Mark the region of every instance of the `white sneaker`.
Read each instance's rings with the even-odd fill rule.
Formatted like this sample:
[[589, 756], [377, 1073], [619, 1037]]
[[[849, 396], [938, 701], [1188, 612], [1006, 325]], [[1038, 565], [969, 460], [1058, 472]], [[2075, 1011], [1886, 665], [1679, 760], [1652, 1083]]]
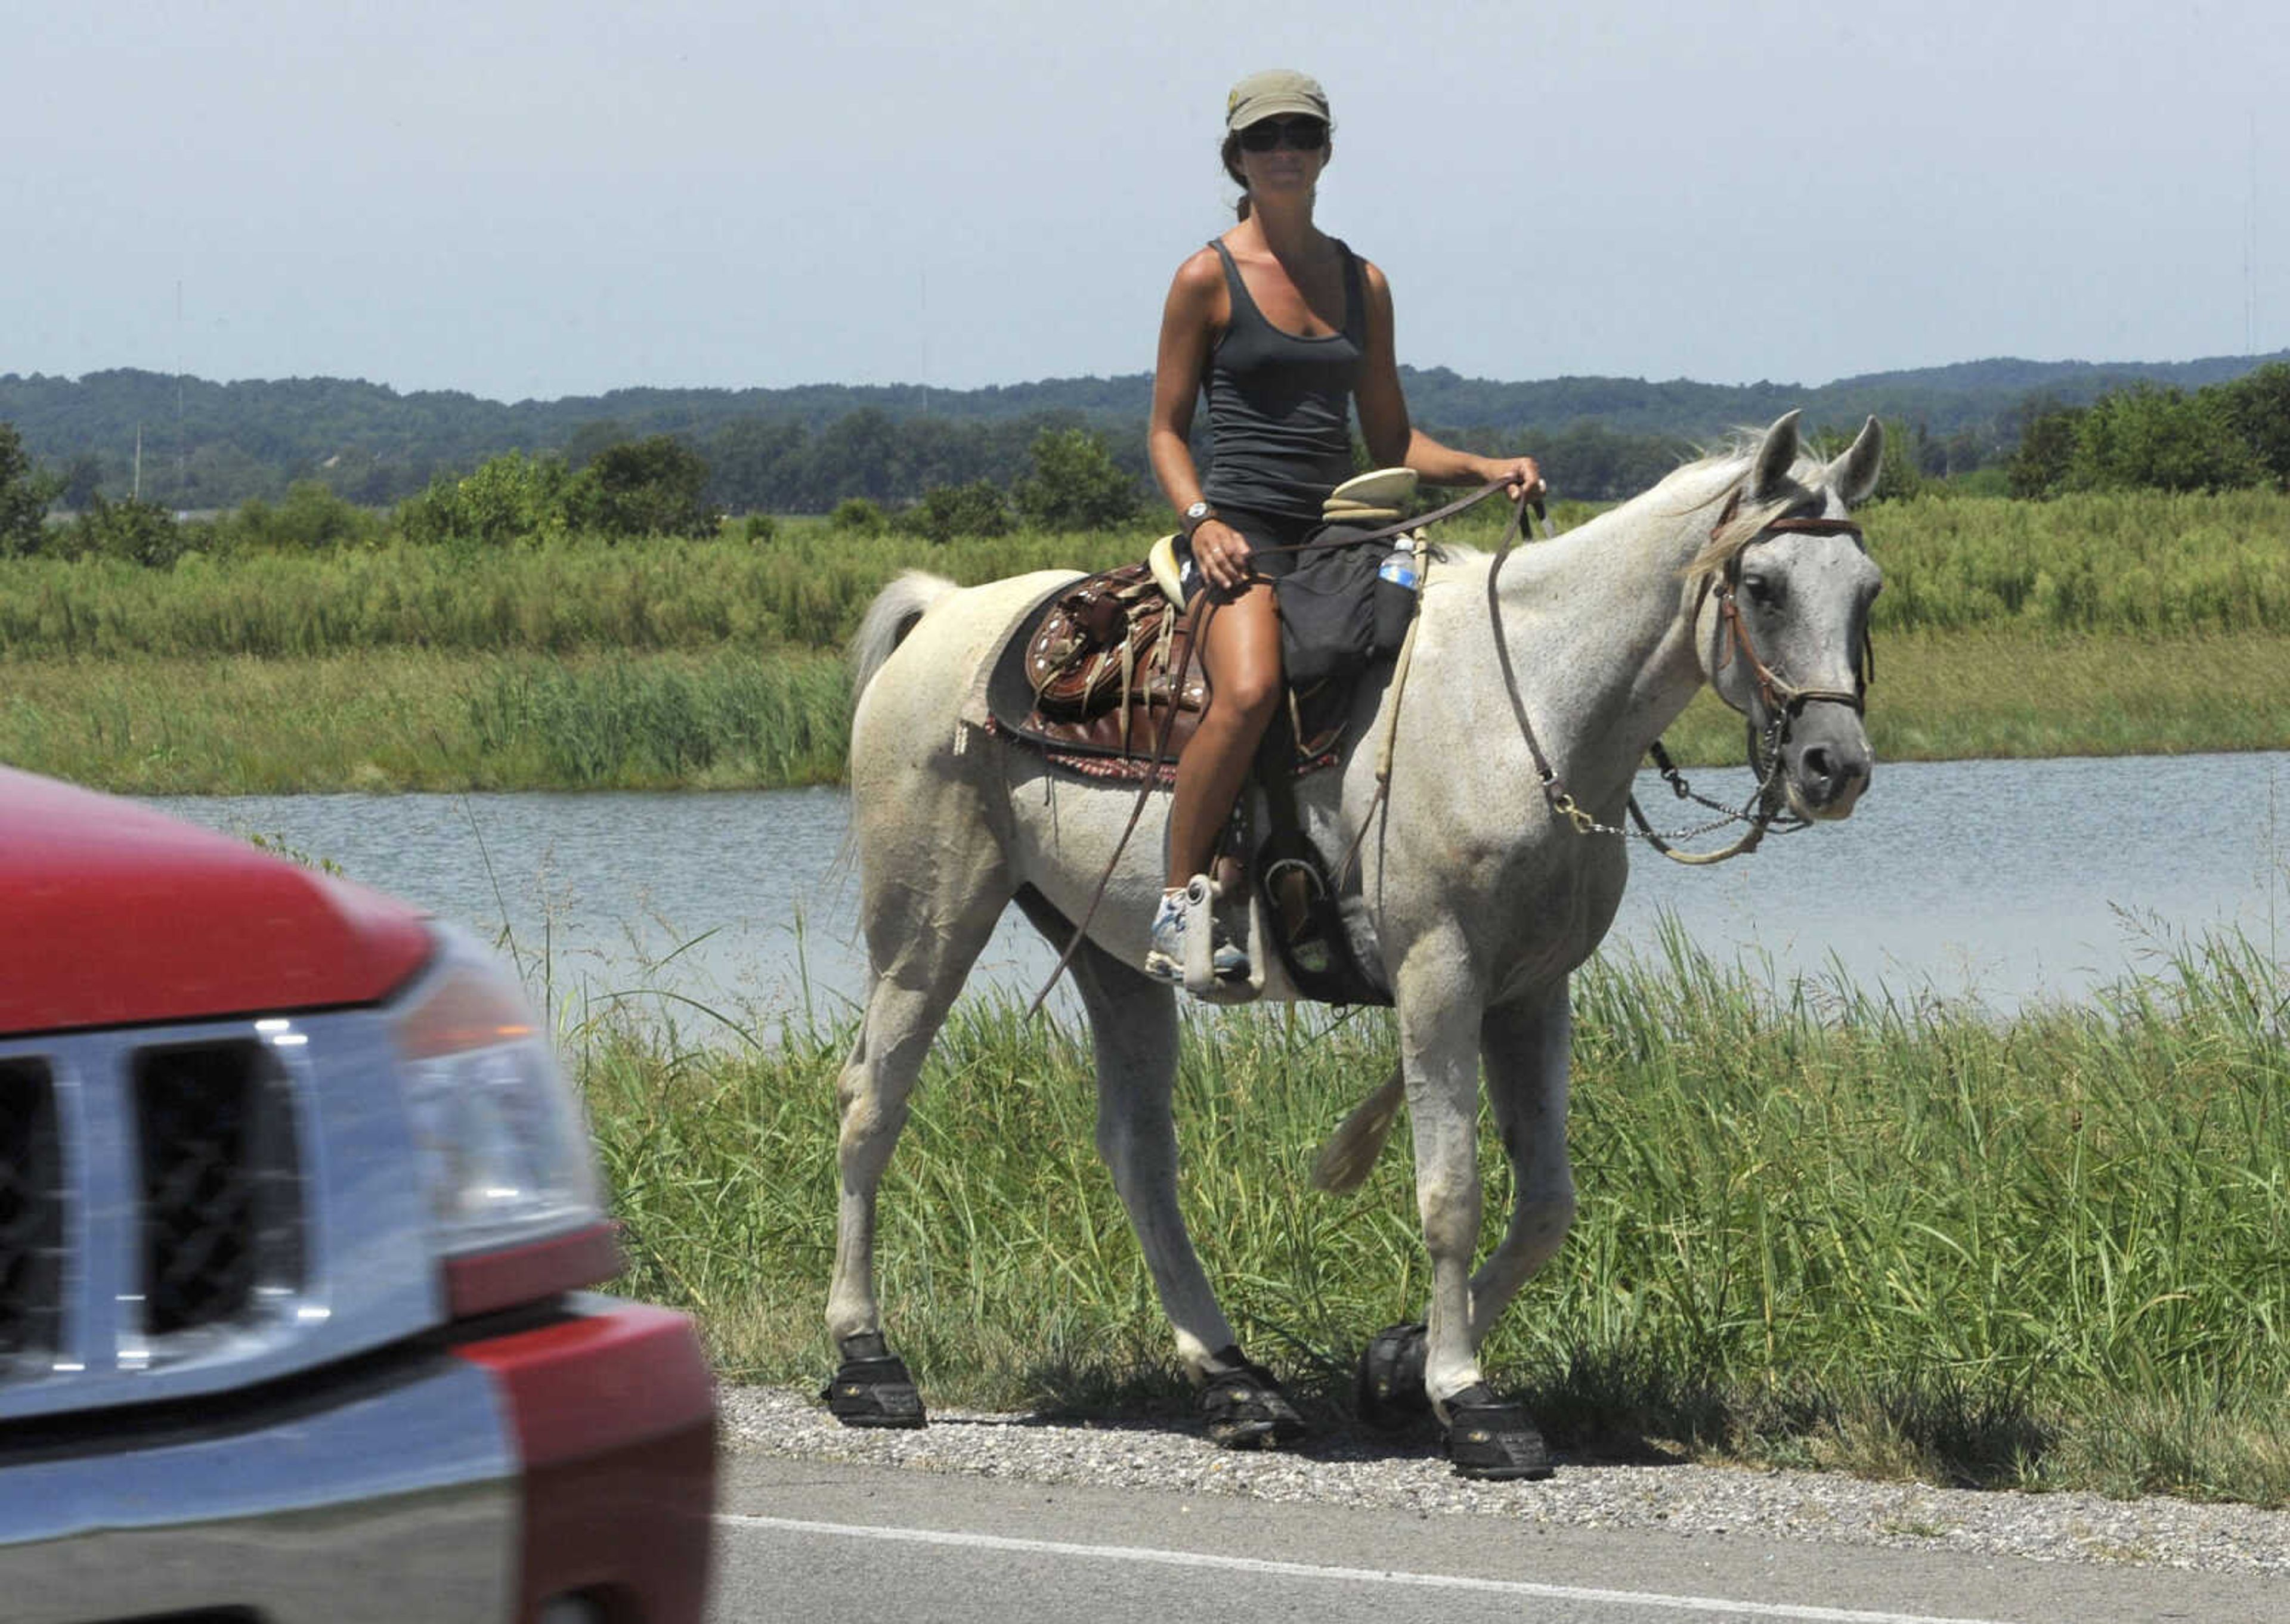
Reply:
[[[1188, 907], [1184, 891], [1164, 891], [1149, 930], [1149, 944], [1144, 964], [1146, 974], [1173, 985], [1182, 985], [1185, 979]], [[1213, 936], [1212, 969], [1217, 979], [1226, 980], [1245, 980], [1251, 972], [1247, 956], [1236, 945], [1223, 939], [1221, 930]]]

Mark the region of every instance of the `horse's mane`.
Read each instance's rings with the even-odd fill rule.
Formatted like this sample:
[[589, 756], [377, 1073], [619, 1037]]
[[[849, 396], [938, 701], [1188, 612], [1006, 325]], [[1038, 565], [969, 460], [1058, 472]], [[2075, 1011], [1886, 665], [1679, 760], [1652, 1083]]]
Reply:
[[[1602, 514], [1569, 535], [1659, 508], [1671, 516], [1721, 508], [1739, 492], [1743, 498], [1726, 522], [1718, 527], [1686, 567], [1684, 579], [1693, 582], [1719, 576], [1737, 556], [1774, 521], [1803, 504], [1822, 488], [1824, 465], [1816, 458], [1801, 457], [1791, 469], [1790, 487], [1766, 502], [1750, 502], [1746, 491], [1763, 431], [1742, 428], [1719, 447], [1678, 465], [1654, 485]], [[1469, 558], [1484, 556], [1484, 549], [1465, 545], [1444, 548], [1451, 557]]]

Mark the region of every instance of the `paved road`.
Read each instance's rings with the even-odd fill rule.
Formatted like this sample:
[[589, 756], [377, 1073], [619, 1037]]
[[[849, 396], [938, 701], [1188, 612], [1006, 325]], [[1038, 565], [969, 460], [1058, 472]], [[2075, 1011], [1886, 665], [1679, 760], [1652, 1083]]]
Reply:
[[1013, 1620], [1086, 1620], [1091, 1624], [1167, 1624], [1173, 1619], [1389, 1624], [1418, 1618], [1449, 1624], [1531, 1619], [1541, 1624], [1669, 1624], [1693, 1619], [1822, 1620], [1830, 1624], [2124, 1624], [2189, 1620], [2206, 1624], [2290, 1624], [2290, 1579], [1776, 1541], [1752, 1536], [1551, 1527], [1470, 1516], [1403, 1514], [1134, 1489], [1064, 1486], [736, 1453], [727, 1458], [720, 1505], [716, 1620], [1012, 1624]]

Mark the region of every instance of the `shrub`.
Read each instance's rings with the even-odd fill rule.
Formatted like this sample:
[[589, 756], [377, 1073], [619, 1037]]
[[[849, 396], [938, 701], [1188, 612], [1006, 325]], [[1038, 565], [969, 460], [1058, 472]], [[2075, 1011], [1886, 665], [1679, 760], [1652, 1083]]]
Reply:
[[2220, 388], [2219, 393], [2229, 420], [2278, 489], [2290, 490], [2290, 363], [2272, 363]]
[[1081, 428], [1041, 430], [1031, 445], [1032, 473], [1019, 481], [1012, 492], [1019, 511], [1031, 525], [1046, 530], [1078, 531], [1111, 528], [1133, 521], [1141, 507], [1136, 482], [1115, 462], [1102, 434]]
[[616, 539], [669, 534], [701, 540], [719, 533], [723, 512], [703, 499], [709, 474], [705, 460], [669, 435], [612, 445], [596, 454], [565, 490], [565, 505], [575, 524]]
[[20, 436], [12, 424], [0, 422], [0, 556], [30, 556], [47, 548], [45, 514], [62, 481], [38, 470], [22, 448]]
[[560, 460], [513, 451], [488, 460], [465, 477], [440, 476], [421, 494], [398, 506], [396, 525], [408, 540], [427, 545], [453, 540], [499, 546], [517, 540], [546, 540], [562, 538], [572, 529], [566, 499], [572, 476]]
[[348, 501], [317, 481], [300, 481], [292, 485], [284, 500], [275, 507], [258, 498], [249, 500], [217, 526], [219, 535], [228, 542], [277, 550], [324, 548], [378, 540], [380, 525], [372, 515]]
[[1013, 526], [1002, 493], [988, 481], [980, 480], [960, 486], [933, 486], [914, 505], [898, 515], [893, 527], [903, 533], [918, 535], [941, 545], [961, 537], [993, 538], [1007, 534]]
[[2170, 491], [2220, 491], [2246, 488], [2261, 483], [2263, 472], [2257, 458], [2238, 431], [2222, 396], [2210, 389], [2190, 397], [2177, 390], [2142, 384], [2103, 396], [2082, 417], [2065, 484], [2075, 489], [2150, 488]]
[[752, 513], [745, 516], [741, 528], [741, 532], [745, 540], [752, 544], [766, 543], [773, 540], [776, 534], [776, 522], [772, 515], [765, 513]]
[[164, 506], [138, 500], [109, 500], [98, 493], [73, 523], [70, 532], [72, 551], [83, 555], [92, 555], [153, 567], [171, 566], [190, 548], [190, 534]]
[[839, 532], [870, 536], [881, 533], [885, 528], [885, 517], [881, 508], [873, 501], [865, 498], [848, 498], [838, 503], [828, 517], [829, 527]]
[[2050, 496], [2062, 488], [2076, 451], [2083, 408], [2054, 407], [2032, 411], [2024, 426], [2018, 446], [2007, 466], [2008, 491], [2013, 497], [2034, 499]]

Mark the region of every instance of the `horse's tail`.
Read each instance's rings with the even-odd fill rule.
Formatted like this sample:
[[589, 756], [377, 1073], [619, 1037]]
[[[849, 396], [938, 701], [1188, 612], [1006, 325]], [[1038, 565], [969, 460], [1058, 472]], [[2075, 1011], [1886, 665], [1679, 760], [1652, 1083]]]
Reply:
[[942, 597], [958, 589], [955, 582], [917, 570], [901, 572], [875, 597], [868, 608], [848, 650], [852, 668], [851, 701], [854, 712], [861, 696], [878, 670], [926, 612]]
[[1349, 1194], [1365, 1180], [1389, 1134], [1405, 1098], [1404, 1071], [1396, 1065], [1389, 1078], [1346, 1117], [1322, 1148], [1315, 1161], [1310, 1176], [1314, 1187], [1333, 1194]]

